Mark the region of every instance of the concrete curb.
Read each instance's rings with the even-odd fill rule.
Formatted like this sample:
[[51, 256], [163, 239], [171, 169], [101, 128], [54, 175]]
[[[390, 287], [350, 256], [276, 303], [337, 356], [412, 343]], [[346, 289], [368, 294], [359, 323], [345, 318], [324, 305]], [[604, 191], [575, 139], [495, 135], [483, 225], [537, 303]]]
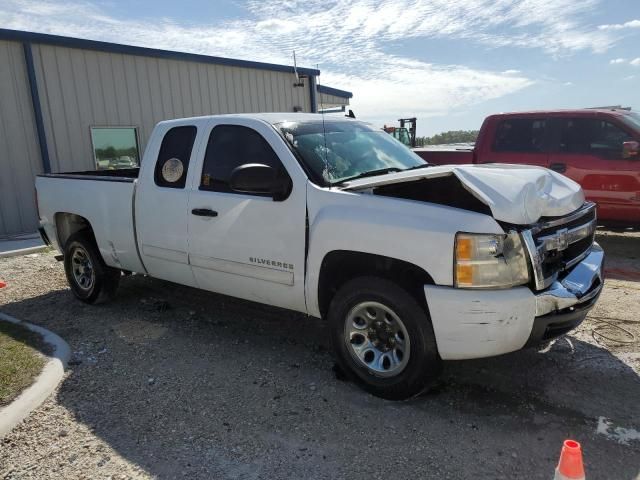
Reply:
[[51, 358], [33, 384], [25, 390], [9, 405], [0, 409], [0, 440], [35, 409], [42, 404], [55, 389], [63, 377], [65, 368], [70, 357], [70, 347], [63, 339], [54, 333], [41, 327], [20, 320], [0, 312], [0, 321], [5, 321], [20, 325], [42, 335], [44, 341], [54, 347]]
[[20, 249], [4, 252], [0, 252], [0, 258], [6, 258], [15, 256], [28, 255], [26, 254], [36, 253], [47, 249], [47, 245], [40, 245], [42, 246], [37, 246]]

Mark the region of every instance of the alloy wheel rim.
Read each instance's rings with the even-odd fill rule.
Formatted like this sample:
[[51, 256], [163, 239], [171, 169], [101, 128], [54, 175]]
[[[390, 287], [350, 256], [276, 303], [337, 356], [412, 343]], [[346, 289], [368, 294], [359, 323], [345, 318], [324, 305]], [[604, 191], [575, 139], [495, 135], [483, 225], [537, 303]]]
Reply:
[[345, 321], [344, 338], [347, 349], [357, 363], [367, 368], [371, 374], [382, 377], [391, 377], [399, 374], [407, 365], [410, 354], [410, 339], [405, 326], [400, 318], [392, 309], [378, 302], [360, 302], [349, 311]]
[[81, 289], [87, 291], [91, 289], [95, 282], [95, 272], [90, 258], [86, 250], [81, 247], [76, 247], [72, 253], [71, 262], [72, 270], [75, 282]]

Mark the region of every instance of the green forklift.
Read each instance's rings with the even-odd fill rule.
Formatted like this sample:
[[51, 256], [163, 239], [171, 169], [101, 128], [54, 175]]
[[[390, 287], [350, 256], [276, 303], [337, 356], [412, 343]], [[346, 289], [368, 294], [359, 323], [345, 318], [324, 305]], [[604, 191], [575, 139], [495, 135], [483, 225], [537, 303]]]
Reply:
[[399, 119], [400, 127], [391, 127], [384, 125], [383, 130], [405, 145], [410, 148], [416, 148], [416, 116], [411, 118], [407, 118]]

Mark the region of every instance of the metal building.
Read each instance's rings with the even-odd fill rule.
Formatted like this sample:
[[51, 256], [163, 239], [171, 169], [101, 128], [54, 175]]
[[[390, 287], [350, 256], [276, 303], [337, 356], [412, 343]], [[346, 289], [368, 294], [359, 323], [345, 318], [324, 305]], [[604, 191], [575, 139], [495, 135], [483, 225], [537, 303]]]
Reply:
[[161, 50], [21, 31], [0, 29], [0, 237], [36, 231], [37, 221], [33, 183], [37, 173], [130, 167], [138, 163], [154, 125], [164, 119], [223, 113], [282, 111], [316, 112], [320, 103], [323, 108], [347, 106], [352, 93], [318, 84], [319, 70], [303, 68], [288, 66]]
[[318, 110], [327, 111], [337, 111], [335, 110], [345, 111], [345, 107], [349, 104], [348, 100], [353, 97], [351, 92], [350, 92], [334, 88], [319, 84], [318, 83], [316, 88], [317, 92], [317, 104]]

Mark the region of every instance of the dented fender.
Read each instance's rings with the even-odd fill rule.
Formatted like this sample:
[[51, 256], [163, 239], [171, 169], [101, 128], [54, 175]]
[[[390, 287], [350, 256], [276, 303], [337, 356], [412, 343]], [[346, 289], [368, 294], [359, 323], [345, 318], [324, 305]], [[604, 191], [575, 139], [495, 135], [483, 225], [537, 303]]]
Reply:
[[456, 232], [461, 230], [485, 233], [504, 233], [502, 228], [491, 216], [445, 206], [400, 199], [321, 188], [309, 183], [307, 191], [308, 226], [308, 246], [305, 287], [308, 314], [319, 317], [318, 286], [324, 258], [331, 252], [341, 250], [379, 255], [411, 263], [428, 273], [437, 285], [453, 285], [453, 253]]

